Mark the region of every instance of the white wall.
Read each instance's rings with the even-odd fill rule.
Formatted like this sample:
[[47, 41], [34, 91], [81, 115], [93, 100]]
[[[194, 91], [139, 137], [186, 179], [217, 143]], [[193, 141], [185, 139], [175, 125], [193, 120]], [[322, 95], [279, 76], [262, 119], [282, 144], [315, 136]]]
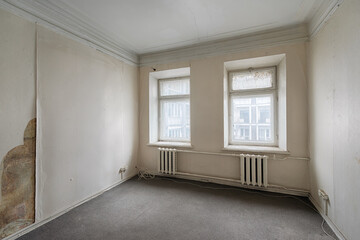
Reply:
[[[64, 210], [136, 173], [135, 165], [137, 160], [138, 142], [138, 66], [131, 66], [82, 44], [0, 9], [0, 133], [0, 154], [1, 158], [14, 147], [23, 144], [23, 133], [28, 122], [34, 117], [38, 118], [37, 174], [36, 213], [36, 220], [39, 221], [52, 216]], [[117, 172], [122, 167], [127, 167], [127, 171], [122, 175]], [[38, 102], [36, 107], [36, 97]]]
[[[308, 157], [307, 132], [307, 92], [306, 69], [306, 51], [304, 42], [282, 46], [265, 48], [221, 56], [195, 59], [187, 61], [168, 64], [163, 64], [140, 67], [140, 148], [139, 165], [143, 168], [153, 171], [157, 171], [157, 148], [148, 146], [149, 140], [149, 74], [154, 67], [158, 71], [183, 67], [191, 67], [191, 142], [195, 151], [223, 152], [224, 143], [223, 116], [223, 96], [224, 62], [228, 61], [280, 54], [286, 54], [287, 98], [287, 122], [288, 126], [287, 139], [287, 145], [291, 156]], [[208, 156], [204, 155], [179, 153], [179, 171], [221, 177], [239, 179], [239, 163], [238, 159], [231, 157]], [[308, 161], [289, 159], [281, 161], [269, 161], [269, 183], [295, 188], [309, 190]]]
[[[221, 56], [197, 59], [175, 63], [141, 67], [138, 87], [138, 69], [44, 28], [38, 27], [38, 107], [39, 133], [37, 185], [37, 220], [44, 219], [67, 208], [121, 180], [118, 169], [126, 165], [130, 170], [123, 177], [134, 174], [139, 142], [139, 158], [141, 167], [156, 170], [157, 149], [146, 145], [149, 140], [148, 77], [153, 67], [162, 70], [191, 66], [191, 122], [193, 150], [217, 152], [222, 152], [223, 142], [223, 99], [222, 90], [224, 61], [228, 61], [286, 53], [288, 145], [291, 156], [308, 157], [307, 94], [306, 72], [309, 66], [309, 135], [311, 188], [309, 182], [308, 161], [299, 160], [269, 161], [269, 183], [302, 189], [310, 189], [312, 195], [319, 204], [323, 206], [317, 195], [317, 189], [322, 188], [330, 195], [329, 216], [348, 239], [356, 239], [360, 234], [358, 226], [360, 213], [359, 203], [360, 199], [360, 155], [358, 141], [360, 135], [359, 92], [360, 33], [358, 29], [360, 22], [360, 1], [347, 0], [324, 27], [308, 45], [308, 61], [306, 65], [305, 46], [301, 43], [272, 47]], [[23, 132], [27, 122], [35, 116], [35, 62], [35, 25], [0, 9], [0, 157], [4, 156], [10, 149], [22, 143]], [[180, 154], [179, 167], [181, 171], [231, 178], [239, 178], [238, 161], [233, 158]], [[138, 113], [141, 119], [138, 125]]]
[[[35, 88], [36, 84], [35, 77], [35, 25], [5, 11], [0, 8], [0, 161], [1, 163], [8, 151], [17, 146], [23, 144], [24, 131], [29, 121], [35, 117], [36, 113], [35, 103], [36, 105]], [[0, 177], [0, 187], [1, 185], [1, 175]]]
[[359, 239], [360, 233], [359, 225], [360, 221], [360, 150], [359, 146], [360, 130], [360, 113], [359, 109], [360, 103], [360, 70], [359, 66], [360, 60], [360, 0], [346, 0], [335, 13], [325, 26], [310, 42], [308, 50], [309, 80], [309, 109], [311, 169], [311, 194], [318, 204], [324, 208], [323, 204], [317, 195], [317, 189], [324, 189], [330, 197], [329, 212], [329, 217], [344, 235], [348, 239]]
[[137, 160], [138, 132], [138, 70], [136, 66], [130, 66], [120, 61], [44, 28], [38, 26], [38, 101], [39, 137], [38, 160], [37, 219], [44, 219], [81, 201], [116, 183], [122, 179], [118, 172], [121, 167], [127, 166], [128, 170], [122, 178], [128, 177], [136, 173], [135, 165]]

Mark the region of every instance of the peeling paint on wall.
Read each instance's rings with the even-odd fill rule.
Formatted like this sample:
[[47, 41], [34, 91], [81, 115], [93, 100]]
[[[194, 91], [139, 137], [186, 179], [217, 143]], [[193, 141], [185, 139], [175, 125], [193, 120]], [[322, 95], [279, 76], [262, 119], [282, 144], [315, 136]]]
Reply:
[[0, 166], [1, 182], [0, 221], [0, 239], [4, 238], [33, 223], [35, 218], [35, 167], [36, 145], [36, 117], [28, 123], [24, 133], [24, 144], [16, 147], [9, 151], [4, 158]]

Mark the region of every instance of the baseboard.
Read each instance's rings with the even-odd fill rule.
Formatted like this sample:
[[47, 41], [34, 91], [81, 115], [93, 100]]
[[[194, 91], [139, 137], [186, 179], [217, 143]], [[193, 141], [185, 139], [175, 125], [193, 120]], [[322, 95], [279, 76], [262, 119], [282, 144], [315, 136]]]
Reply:
[[315, 207], [326, 222], [335, 234], [340, 240], [347, 240], [347, 239], [344, 235], [332, 221], [327, 215], [325, 215], [323, 210], [315, 200], [312, 196], [313, 195], [309, 194], [308, 198]]
[[249, 186], [234, 182], [224, 180], [212, 179], [209, 177], [204, 176], [202, 177], [192, 176], [170, 175], [155, 173], [154, 175], [165, 177], [169, 177], [173, 178], [191, 180], [203, 182], [209, 182], [223, 185], [232, 186], [248, 189], [272, 192], [285, 194], [299, 196], [308, 197], [311, 202], [315, 207], [335, 234], [340, 240], [348, 240], [344, 235], [332, 221], [329, 217], [324, 214], [322, 209], [317, 203], [314, 199], [309, 192], [295, 189], [283, 189], [271, 187], [267, 188], [262, 188]]
[[162, 174], [156, 173], [151, 173], [158, 176], [167, 177], [171, 177], [181, 179], [192, 180], [194, 181], [207, 182], [230, 186], [242, 188], [247, 189], [263, 191], [270, 192], [279, 193], [297, 196], [307, 197], [309, 196], [309, 192], [304, 190], [292, 189], [287, 188], [285, 189], [273, 187], [264, 188], [262, 187], [255, 187], [241, 184], [236, 182], [216, 179], [213, 179], [209, 176], [204, 176], [200, 177], [196, 176], [171, 175]]
[[3, 240], [13, 240], [19, 238], [19, 237], [24, 235], [49, 222], [57, 218], [75, 208], [97, 197], [107, 191], [125, 182], [138, 174], [137, 173], [136, 171], [135, 173], [119, 181], [114, 184], [95, 194], [64, 210], [52, 216], [38, 222], [36, 222], [28, 226], [9, 236], [2, 239]]
[[[227, 180], [220, 180], [202, 177], [188, 176], [172, 175], [156, 174], [154, 175], [160, 176], [171, 177], [181, 179], [191, 180], [203, 182], [208, 182], [213, 183], [230, 186], [238, 187], [248, 189], [265, 191], [270, 192], [280, 193], [298, 196], [307, 196], [311, 202], [325, 220], [329, 226], [340, 240], [347, 240], [346, 238], [332, 221], [329, 217], [324, 214], [322, 209], [310, 194], [306, 191], [302, 191], [289, 189], [267, 188], [260, 188], [243, 185], [239, 183], [226, 181]], [[116, 183], [92, 196], [87, 198], [72, 206], [50, 217], [30, 225], [7, 237], [1, 240], [14, 240], [55, 219], [75, 208], [92, 199], [115, 187], [137, 175], [137, 172], [128, 177], [121, 180]]]

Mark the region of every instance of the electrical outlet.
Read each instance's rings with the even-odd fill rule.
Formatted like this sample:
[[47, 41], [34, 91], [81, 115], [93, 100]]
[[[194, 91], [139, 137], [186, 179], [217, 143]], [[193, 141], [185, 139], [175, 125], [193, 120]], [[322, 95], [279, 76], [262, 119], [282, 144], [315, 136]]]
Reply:
[[127, 168], [125, 167], [123, 167], [119, 169], [119, 173], [123, 173], [126, 172]]

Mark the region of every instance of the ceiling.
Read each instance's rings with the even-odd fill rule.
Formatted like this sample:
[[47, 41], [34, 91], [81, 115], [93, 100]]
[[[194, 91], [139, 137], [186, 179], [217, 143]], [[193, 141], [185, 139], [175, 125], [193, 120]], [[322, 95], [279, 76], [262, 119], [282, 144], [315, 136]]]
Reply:
[[302, 23], [309, 20], [320, 6], [321, 1], [317, 0], [220, 0], [104, 0], [49, 0], [61, 6], [65, 10], [80, 17], [115, 40], [121, 42], [126, 48], [131, 49], [140, 54], [193, 44], [211, 40], [232, 37], [247, 33]]
[[19, 8], [35, 16], [70, 32], [81, 34], [83, 38], [95, 38], [102, 39], [103, 44], [115, 47], [129, 53], [137, 55], [145, 54], [193, 45], [208, 42], [232, 38], [263, 31], [302, 24], [307, 24], [334, 0], [100, 0], [0, 0], [6, 3]]

